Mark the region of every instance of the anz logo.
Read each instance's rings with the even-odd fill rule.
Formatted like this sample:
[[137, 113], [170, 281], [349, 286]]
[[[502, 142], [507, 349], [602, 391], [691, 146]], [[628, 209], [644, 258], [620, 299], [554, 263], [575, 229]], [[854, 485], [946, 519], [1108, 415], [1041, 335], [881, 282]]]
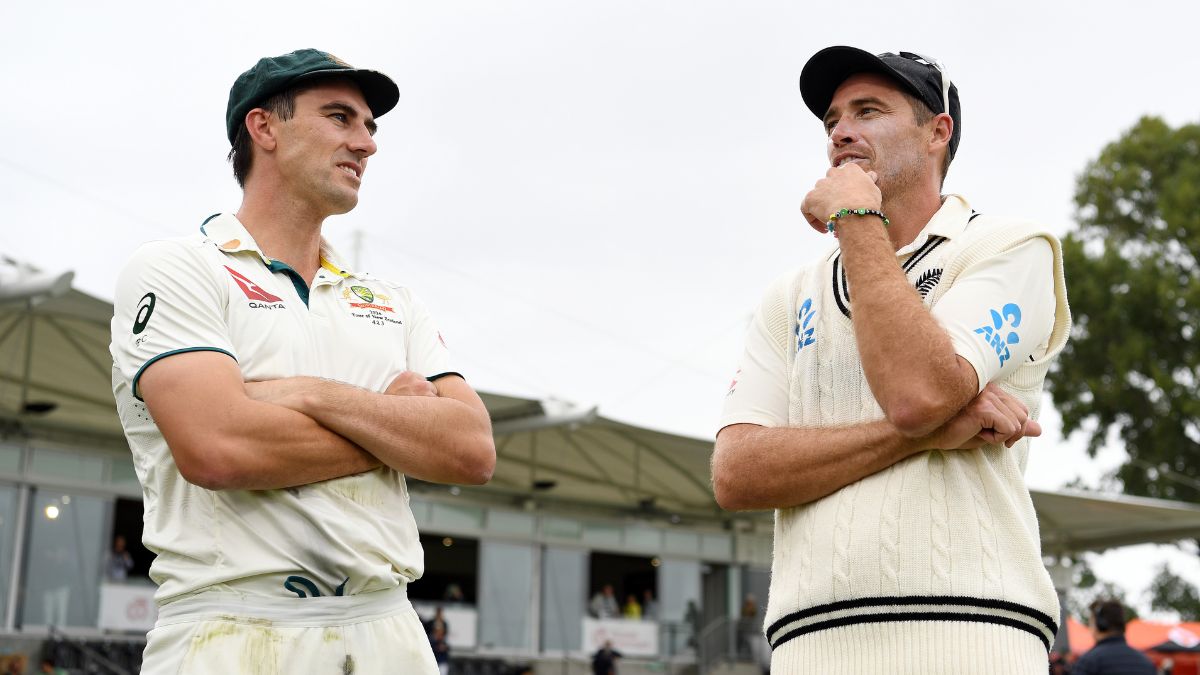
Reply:
[[982, 339], [994, 350], [998, 357], [1001, 366], [1011, 358], [1010, 346], [1020, 343], [1020, 337], [1014, 329], [1020, 326], [1022, 317], [1021, 311], [1018, 305], [1014, 303], [1007, 303], [999, 311], [990, 309], [991, 322], [975, 329], [975, 333], [981, 335]]
[[796, 344], [796, 351], [799, 352], [805, 347], [814, 343], [815, 320], [816, 318], [812, 300], [811, 298], [806, 298], [800, 307], [797, 316], [797, 323], [794, 328]]

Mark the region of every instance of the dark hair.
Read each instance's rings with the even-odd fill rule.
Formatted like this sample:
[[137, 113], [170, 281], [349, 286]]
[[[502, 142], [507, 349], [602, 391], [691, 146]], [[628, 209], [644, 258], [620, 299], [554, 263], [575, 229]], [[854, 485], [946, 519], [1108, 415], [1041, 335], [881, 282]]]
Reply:
[[[236, 134], [227, 158], [231, 162], [235, 179], [240, 187], [245, 187], [245, 182], [252, 165], [252, 149], [253, 143], [244, 121], [242, 120]], [[295, 113], [295, 102], [297, 95], [309, 87], [310, 85], [303, 87], [292, 87], [269, 97], [255, 107], [263, 109], [283, 120], [289, 120]]]
[[[918, 126], [926, 125], [935, 115], [925, 102], [906, 91], [900, 92], [907, 98], [911, 106], [915, 121]], [[953, 158], [948, 146], [941, 169], [941, 183], [943, 184], [950, 165]]]
[[1093, 623], [1096, 630], [1103, 633], [1110, 632], [1124, 633], [1126, 624], [1125, 611], [1124, 607], [1120, 602], [1113, 600], [1097, 600], [1092, 603], [1089, 608], [1094, 618]]

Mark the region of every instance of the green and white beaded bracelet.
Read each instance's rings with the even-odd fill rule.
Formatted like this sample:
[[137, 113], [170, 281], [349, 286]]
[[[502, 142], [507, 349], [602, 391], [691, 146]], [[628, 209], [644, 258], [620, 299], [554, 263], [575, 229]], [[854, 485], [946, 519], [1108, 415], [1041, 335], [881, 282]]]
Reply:
[[880, 210], [859, 208], [857, 209], [847, 209], [843, 208], [830, 215], [826, 225], [828, 232], [836, 234], [836, 221], [844, 217], [852, 215], [863, 216], [871, 215], [880, 217], [885, 227], [890, 226], [890, 221]]

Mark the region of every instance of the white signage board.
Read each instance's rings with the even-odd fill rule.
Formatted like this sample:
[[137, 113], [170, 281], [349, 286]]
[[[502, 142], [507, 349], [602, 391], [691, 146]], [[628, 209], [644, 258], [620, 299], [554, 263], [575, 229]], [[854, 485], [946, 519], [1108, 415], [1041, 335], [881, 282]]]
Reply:
[[157, 616], [157, 610], [154, 600], [156, 585], [131, 585], [103, 583], [100, 588], [100, 594], [98, 628], [121, 631], [147, 631], [154, 627]]
[[607, 641], [611, 642], [614, 649], [625, 656], [657, 656], [659, 652], [658, 638], [659, 626], [657, 622], [651, 621], [619, 619], [595, 619], [586, 617], [582, 620], [583, 642], [583, 650], [590, 655], [600, 649]]

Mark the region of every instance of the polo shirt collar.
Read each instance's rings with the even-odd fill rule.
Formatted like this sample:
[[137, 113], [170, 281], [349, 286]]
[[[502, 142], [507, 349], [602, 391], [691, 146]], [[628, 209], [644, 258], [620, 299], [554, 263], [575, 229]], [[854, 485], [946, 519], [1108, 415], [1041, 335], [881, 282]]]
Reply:
[[948, 239], [953, 239], [963, 233], [974, 211], [962, 195], [950, 194], [944, 197], [942, 205], [939, 209], [911, 243], [896, 250], [897, 257], [907, 255], [923, 247], [931, 236], [937, 236]]
[[[273, 269], [281, 263], [265, 255], [245, 227], [234, 214], [218, 213], [205, 220], [200, 229], [207, 239], [225, 253], [252, 252], [258, 256], [266, 266]], [[344, 258], [322, 236], [320, 244], [321, 268], [341, 278], [364, 276], [351, 270], [344, 263]]]

